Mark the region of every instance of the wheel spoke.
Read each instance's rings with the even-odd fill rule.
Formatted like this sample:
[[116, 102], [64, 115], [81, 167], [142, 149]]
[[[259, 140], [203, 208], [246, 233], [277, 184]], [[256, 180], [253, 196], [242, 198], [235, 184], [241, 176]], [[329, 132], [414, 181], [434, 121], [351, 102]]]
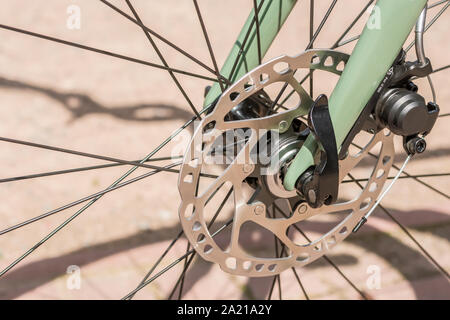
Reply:
[[20, 140], [3, 137], [0, 137], [0, 141], [4, 141], [6, 142], [34, 147], [59, 152], [71, 154], [79, 156], [114, 162], [122, 164], [130, 165], [138, 167], [142, 167], [151, 169], [155, 169], [163, 171], [175, 173], [179, 173], [179, 170], [166, 168], [158, 166], [146, 164], [143, 162], [137, 162], [120, 159], [89, 153], [57, 147], [41, 144]]
[[[184, 279], [187, 271], [192, 262], [193, 258], [197, 255], [194, 253], [189, 260], [185, 264], [183, 270], [181, 274], [168, 297], [168, 300], [170, 300], [176, 291], [176, 290], [178, 286]], [[208, 230], [213, 225], [223, 208], [231, 195], [233, 191], [233, 188], [231, 188], [220, 205], [219, 206], [211, 220], [208, 225]], [[212, 199], [213, 195], [208, 199], [208, 201]], [[179, 298], [180, 299], [181, 298], [181, 294], [180, 293]], [[180, 291], [181, 293], [181, 288]]]
[[181, 282], [181, 284], [180, 289], [178, 297], [178, 300], [181, 300], [182, 290], [182, 288], [187, 270], [191, 264], [196, 255], [196, 252], [193, 252], [193, 253], [189, 258], [187, 261], [188, 256], [185, 257], [185, 263], [182, 271], [179, 277], [172, 290], [167, 299], [167, 300], [171, 300], [177, 289]]
[[[201, 119], [201, 117], [197, 110], [190, 99], [173, 72], [169, 69], [168, 71], [175, 84], [183, 96], [198, 119]], [[167, 62], [159, 49], [150, 34], [146, 29], [142, 28], [147, 38], [161, 61], [165, 67], [169, 68], [169, 66]], [[132, 4], [130, 0], [126, 0], [126, 2], [135, 17], [138, 22], [142, 24], [142, 21], [139, 16]]]
[[215, 71], [211, 68], [185, 51], [157, 33], [142, 23], [138, 21], [123, 11], [106, 0], [99, 0], [103, 3], [124, 17], [140, 27], [154, 36], [171, 47], [185, 56], [211, 73], [215, 74]]
[[271, 300], [272, 298], [273, 291], [276, 283], [276, 278], [277, 280], [276, 276], [273, 276], [272, 283], [269, 291], [267, 300]]
[[437, 99], [435, 89], [430, 75], [427, 75], [426, 77], [429, 84], [430, 89], [432, 94], [433, 103], [437, 104]]
[[[183, 292], [184, 283], [186, 275], [186, 272], [183, 272], [183, 275], [182, 275], [180, 284], [178, 296], [178, 300], [181, 300]], [[187, 265], [188, 262], [193, 259], [194, 255], [193, 256], [192, 254], [191, 259], [185, 258], [185, 261], [183, 270], [186, 270], [188, 266]], [[190, 248], [190, 244], [188, 241], [186, 249], [186, 253], [189, 252]]]
[[296, 279], [299, 285], [301, 290], [302, 290], [303, 294], [304, 295], [306, 300], [310, 300], [310, 299], [306, 291], [298, 274], [295, 268], [293, 267], [291, 268]]
[[[144, 284], [145, 282], [151, 275], [161, 262], [171, 249], [181, 237], [184, 233], [182, 229], [176, 237], [169, 245], [155, 263], [145, 276], [141, 281], [137, 287], [138, 287]], [[213, 198], [218, 191], [220, 189], [217, 189], [208, 199], [206, 202], [207, 204]], [[131, 300], [134, 296], [136, 294], [132, 294], [127, 298]], [[228, 195], [225, 201], [228, 200]], [[231, 196], [231, 191], [230, 194]]]
[[339, 44], [343, 39], [350, 31], [364, 14], [366, 13], [368, 9], [372, 4], [375, 0], [370, 0], [363, 9], [362, 9], [358, 15], [351, 23], [340, 37], [339, 37], [331, 48], [332, 49], [339, 47]]
[[[180, 162], [166, 166], [157, 166], [146, 164], [152, 161], [169, 160], [174, 158], [151, 158], [180, 132], [196, 119], [200, 119], [205, 110], [198, 112], [174, 73], [181, 74], [219, 83], [222, 93], [225, 88], [224, 83], [230, 84], [239, 61], [244, 52], [245, 45], [255, 23], [256, 27], [259, 65], [262, 61], [259, 16], [259, 11], [263, 4], [264, 0], [257, 6], [257, 0], [253, 0], [253, 4], [255, 15], [242, 44], [228, 79], [224, 78], [220, 73], [197, 0], [193, 0], [197, 14], [210, 55], [214, 70], [148, 27], [143, 23], [130, 1], [125, 0], [134, 16], [132, 17], [106, 0], [99, 0], [103, 3], [135, 24], [141, 27], [161, 61], [161, 65], [99, 49], [68, 41], [0, 24], [0, 28], [67, 45], [168, 71], [174, 82], [196, 115], [174, 134], [141, 160], [130, 161], [25, 141], [8, 138], [0, 136], [0, 141], [18, 144], [107, 161], [114, 163], [53, 171], [0, 179], [1, 183], [107, 168], [126, 165], [134, 166], [106, 189], [0, 231], [0, 235], [7, 233], [82, 203], [90, 201], [31, 248], [0, 272], [0, 278], [85, 211], [105, 194], [160, 172], [180, 173], [178, 169], [172, 169], [182, 163]], [[178, 299], [182, 298], [185, 278], [189, 267], [196, 255], [196, 251], [192, 249], [188, 241], [185, 254], [175, 260], [152, 277], [151, 276], [163, 259], [183, 235], [181, 230], [137, 287], [122, 299], [130, 299], [143, 288], [170, 270], [184, 260], [183, 270], [169, 296], [170, 300], [179, 287]], [[208, 71], [216, 75], [217, 79], [169, 67], [164, 57], [154, 41], [152, 35], [170, 46]], [[312, 48], [315, 42], [338, 0], [333, 0], [315, 33], [314, 30], [314, 0], [310, 0], [310, 37], [307, 49]], [[449, 279], [449, 275], [398, 220], [386, 209], [380, 205], [380, 209], [396, 223], [419, 248], [424, 255]], [[413, 179], [432, 190], [442, 195], [448, 199], [448, 195], [418, 179], [420, 178], [449, 176], [450, 173], [412, 175], [404, 172], [400, 179]], [[347, 40], [343, 39], [375, 0], [371, 0], [338, 40], [332, 47], [334, 49], [359, 39], [359, 35]], [[354, 285], [331, 259], [324, 254], [323, 258], [366, 300], [365, 294]], [[447, 3], [425, 28], [426, 32], [450, 5], [449, 0], [445, 0], [430, 4], [428, 9]], [[278, 104], [287, 86], [286, 82], [274, 101], [272, 107], [283, 108], [287, 109], [283, 105], [295, 91], [294, 89], [282, 102]], [[129, 180], [124, 180], [140, 166], [154, 170]], [[282, 257], [286, 248], [283, 243], [274, 236], [276, 257]], [[273, 281], [269, 295], [270, 300], [276, 283], [278, 283], [279, 299], [282, 299], [280, 275], [275, 275]], [[210, 223], [209, 227], [213, 224], [234, 189], [231, 189], [223, 201]], [[294, 275], [306, 299], [310, 299], [295, 268], [291, 267]], [[361, 183], [369, 179], [356, 179], [349, 174], [351, 179], [342, 183], [356, 183], [362, 189]], [[310, 84], [310, 95], [313, 96], [313, 72], [310, 72], [301, 83], [309, 78]], [[230, 225], [234, 220], [230, 220], [211, 236], [214, 237]], [[275, 208], [285, 217], [289, 217], [279, 207], [273, 204], [273, 215], [275, 219]], [[307, 241], [310, 241], [306, 234], [297, 226], [293, 225]], [[448, 69], [449, 65], [432, 71], [434, 73]], [[412, 42], [405, 51], [409, 51], [416, 41]], [[216, 178], [216, 176], [200, 174], [205, 177]], [[450, 114], [438, 115], [443, 118]], [[400, 169], [393, 164], [394, 169]], [[281, 247], [279, 251], [278, 241]], [[213, 197], [214, 193], [207, 202]]]
[[209, 52], [214, 68], [219, 84], [220, 87], [222, 92], [224, 91], [224, 86], [221, 80], [224, 77], [222, 77], [218, 68], [214, 53], [212, 47], [211, 43], [209, 39], [206, 27], [203, 20], [199, 6], [197, 0], [193, 0], [197, 15], [198, 18], [201, 25], [202, 31], [208, 48]]
[[[145, 277], [144, 277], [136, 288], [136, 289], [143, 285], [145, 282], [151, 275], [164, 258], [176, 243], [182, 236], [184, 234], [183, 230], [181, 230], [165, 250], [152, 267], [148, 272]], [[130, 300], [133, 298], [137, 291], [130, 295], [129, 295], [127, 299]]]
[[[420, 178], [435, 177], [439, 177], [450, 176], [450, 173], [441, 173], [439, 174], [431, 174], [411, 175], [401, 176], [397, 179], [407, 179]], [[370, 180], [368, 179], [358, 179], [354, 180], [345, 180], [341, 182], [344, 183], [352, 183], [356, 181], [357, 182], [366, 182]], [[394, 176], [390, 176], [392, 177], [388, 177], [387, 180], [391, 180], [395, 178]]]
[[[314, 33], [314, 8], [315, 10], [314, 0], [310, 0], [310, 13], [309, 20], [310, 18], [309, 38], [309, 43], [307, 47], [312, 48], [313, 48], [314, 40], [313, 41]], [[310, 72], [309, 82], [310, 86], [310, 96], [313, 97], [313, 74], [314, 73]]]
[[[448, 1], [445, 5], [432, 19], [426, 26], [424, 30], [424, 33], [428, 31], [428, 30], [439, 18], [446, 10], [450, 5], [450, 1]], [[416, 41], [415, 42], [415, 38], [405, 50], [407, 52], [414, 46]]]
[[[128, 299], [149, 284], [174, 267], [176, 265], [182, 261], [187, 257], [191, 255], [195, 254], [195, 250], [191, 249], [190, 251], [177, 259], [170, 264], [162, 270], [149, 279], [144, 282], [131, 292], [124, 297], [123, 296], [122, 300], [126, 300]], [[231, 219], [224, 225], [213, 234], [212, 237], [214, 237], [221, 232], [230, 225], [234, 221]], [[192, 261], [192, 259], [189, 260]]]
[[[341, 276], [363, 299], [367, 300], [367, 296], [346, 276], [340, 269], [327, 255], [323, 255], [324, 260], [332, 266]], [[311, 241], [303, 231], [295, 224], [292, 225], [308, 242], [312, 242]], [[290, 217], [281, 209], [275, 204], [274, 203], [275, 208], [286, 218]]]
[[[450, 196], [441, 191], [416, 177], [413, 176], [415, 175], [412, 175], [405, 171], [403, 171], [403, 174], [409, 177], [428, 188], [433, 191], [445, 197], [445, 198], [450, 199]], [[352, 146], [353, 145], [359, 149], [361, 150], [364, 149], [360, 146], [352, 142]], [[376, 158], [378, 157], [374, 154], [370, 152], [367, 153], [372, 157]], [[400, 168], [394, 164], [391, 166], [398, 171]]]
[[[162, 171], [158, 170], [155, 170], [118, 184], [114, 187], [110, 187], [94, 194], [85, 197], [45, 213], [5, 229], [0, 231], [0, 236], [25, 226], [43, 219], [68, 209], [92, 199], [123, 187], [153, 175]], [[177, 163], [167, 167], [173, 167], [181, 164], [181, 162]]]
[[[332, 12], [335, 7], [337, 0], [333, 0], [325, 15], [324, 16], [315, 32], [314, 33], [306, 49], [308, 49], [307, 50], [312, 48], [315, 41], [319, 35], [323, 28], [325, 24]], [[311, 0], [311, 3], [314, 8], [314, 0]], [[313, 10], [312, 15], [314, 15], [314, 11]], [[312, 23], [313, 21], [313, 17], [311, 21]]]
[[[2, 235], [23, 227], [32, 223], [36, 222], [60, 212], [68, 209], [92, 199], [123, 187], [151, 176], [162, 171], [160, 170], [155, 170], [144, 174], [143, 174], [134, 178], [121, 183], [113, 187], [110, 187], [98, 192], [82, 198], [45, 213], [12, 226], [0, 231], [0, 235]], [[168, 168], [180, 165], [181, 162], [167, 166]]]
[[[439, 270], [449, 279], [450, 279], [450, 275], [449, 274], [431, 255], [413, 236], [403, 224], [392, 215], [392, 213], [379, 203], [379, 208], [396, 224], [397, 224], [408, 237], [412, 241], [414, 242], [425, 257], [429, 259], [432, 265], [433, 265]], [[353, 180], [353, 182], [357, 184], [360, 189], [364, 189], [364, 188], [360, 182], [356, 181], [354, 177], [350, 174], [347, 175]]]
[[66, 45], [89, 51], [94, 52], [113, 57], [124, 60], [152, 67], [165, 70], [169, 70], [175, 73], [183, 74], [189, 76], [216, 82], [217, 79], [185, 71], [177, 69], [170, 68], [150, 62], [127, 56], [115, 53], [105, 50], [92, 47], [69, 41], [29, 31], [26, 30], [0, 24], [0, 28], [3, 29], [31, 36]]
[[[72, 221], [84, 212], [93, 204], [103, 196], [106, 192], [96, 196], [75, 213], [66, 220], [46, 236], [38, 242], [31, 248], [18, 258], [15, 260], [4, 269], [0, 273], [0, 277], [4, 276], [6, 273], [32, 253], [38, 248], [50, 239], [56, 234], [60, 231]], [[139, 166], [134, 166], [118, 179], [113, 183], [112, 183], [108, 189], [116, 187], [125, 179], [135, 171]], [[142, 162], [146, 161], [152, 156], [153, 152], [152, 152], [141, 161]], [[153, 174], [157, 172], [156, 169]]]
[[[87, 209], [104, 195], [106, 193], [103, 193], [96, 196], [74, 214], [66, 220], [50, 233], [42, 239], [34, 246], [0, 272], [0, 278], [4, 275], [15, 266], [22, 261], [39, 247], [51, 238]], [[165, 140], [157, 147], [145, 157], [141, 160], [139, 164], [142, 164], [152, 157], [171, 141], [175, 137], [187, 127], [197, 118], [193, 117], [192, 119], [188, 121], [182, 126], [178, 129], [169, 137]], [[140, 166], [136, 165], [131, 168], [123, 175], [118, 179], [112, 183], [108, 189], [111, 189], [117, 186], [137, 169]], [[200, 113], [206, 112], [213, 105], [210, 105], [203, 109]], [[156, 169], [155, 172], [159, 172]]]
[[[292, 89], [290, 93], [278, 104], [280, 105], [274, 110], [277, 111], [280, 107], [281, 105], [282, 107], [296, 91], [295, 89]], [[273, 104], [273, 107], [275, 107], [275, 105], [281, 97], [287, 87], [287, 84], [284, 85], [286, 86], [282, 88]], [[301, 85], [312, 75], [312, 71], [314, 70], [312, 70], [298, 83]]]
[[[282, 300], [281, 283], [279, 274], [275, 275], [273, 278], [272, 284], [270, 288], [268, 296], [268, 300], [271, 300], [274, 288], [276, 283], [278, 284], [279, 298], [279, 300]], [[278, 245], [278, 240], [276, 236], [274, 234], [275, 253], [275, 257], [279, 258], [284, 254], [285, 250], [285, 247], [282, 243], [282, 249], [280, 253], [279, 254]], [[272, 210], [272, 218], [275, 219], [276, 217], [275, 208], [273, 205]]]
[[[403, 175], [404, 174], [409, 177], [410, 177], [414, 180], [425, 186], [431, 190], [443, 196], [448, 199], [450, 199], [450, 196], [441, 191], [425, 182], [417, 178], [405, 171], [403, 171]], [[399, 170], [401, 169], [397, 166], [395, 165], [391, 166], [397, 170]]]
[[432, 74], [445, 70], [449, 68], [450, 68], [450, 63], [449, 65], [433, 70]]
[[449, 1], [450, 0], [442, 0], [438, 1], [428, 6], [428, 9], [430, 9], [440, 5]]
[[[237, 66], [243, 54], [245, 54], [245, 50], [244, 49], [254, 25], [256, 22], [257, 16], [256, 18], [256, 14], [249, 27], [242, 43], [240, 49], [232, 67], [231, 70], [230, 74], [228, 78], [229, 83], [233, 83], [233, 78], [235, 74]], [[258, 7], [258, 13], [262, 6], [265, 0], [261, 0], [261, 1]]]
[[[369, 1], [369, 2], [352, 22], [349, 26], [330, 49], [335, 49], [340, 47], [346, 44], [356, 40], [359, 39], [359, 35], [347, 40], [343, 42], [341, 42], [342, 40], [359, 20], [364, 14], [369, 6], [375, 1], [373, 0]], [[280, 105], [284, 105], [284, 104], [295, 92], [295, 90], [291, 90], [291, 91], [283, 100], [280, 104]], [[310, 77], [312, 76], [313, 69], [298, 83], [302, 84]], [[281, 96], [284, 91], [284, 90], [279, 94], [280, 98]], [[278, 96], [277, 99], [279, 99]]]
[[[279, 296], [279, 300], [282, 300], [282, 296], [281, 281], [281, 275], [279, 274], [275, 277], [277, 278], [278, 290]], [[275, 239], [275, 250], [278, 256], [278, 241], [279, 240]]]
[[146, 286], [152, 282], [157, 279], [165, 273], [170, 270], [179, 263], [185, 259], [185, 258], [190, 256], [196, 252], [192, 248], [191, 250], [171, 263], [153, 276], [142, 283], [139, 286], [124, 297], [123, 296], [122, 300], [128, 300], [132, 298], [135, 294], [141, 290]]
[[383, 212], [391, 218], [391, 220], [395, 222], [403, 231], [417, 246], [424, 255], [430, 260], [432, 264], [444, 274], [447, 278], [448, 279], [450, 279], [450, 275], [430, 254], [412, 235], [408, 230], [408, 229], [401, 224], [400, 221], [395, 218], [384, 206], [380, 205], [379, 206], [383, 211]]
[[336, 47], [337, 48], [341, 47], [352, 42], [359, 40], [360, 36], [361, 35], [358, 35], [354, 36], [348, 39], [344, 40], [340, 41]]
[[[315, 41], [319, 35], [328, 19], [332, 12], [335, 7], [337, 0], [333, 0], [330, 6], [321, 21], [316, 31], [312, 33], [313, 28], [310, 28], [310, 34], [311, 38], [309, 43], [306, 48], [307, 50], [312, 48]], [[286, 81], [283, 86], [272, 105], [272, 109], [276, 105], [288, 86]], [[310, 25], [314, 23], [314, 0], [311, 0], [310, 5]], [[312, 98], [313, 90], [313, 83], [312, 76], [313, 78], [313, 73], [311, 70], [302, 82], [308, 78], [310, 78], [310, 95]], [[283, 105], [296, 90], [292, 90], [284, 100], [279, 104]]]
[[260, 29], [259, 20], [259, 11], [256, 0], [253, 0], [253, 6], [255, 18], [256, 31], [257, 39], [258, 58], [259, 66], [262, 62], [261, 43]]
[[[0, 183], [12, 182], [37, 178], [44, 177], [74, 173], [101, 169], [114, 167], [126, 165], [119, 163], [112, 163], [110, 164], [98, 165], [62, 170], [39, 173], [21, 176], [12, 177], [8, 178], [0, 179]], [[146, 162], [153, 162], [167, 160], [172, 160], [182, 158], [180, 157], [164, 157], [162, 158], [156, 158], [150, 159]], [[138, 162], [137, 160], [133, 162]]]
[[357, 16], [338, 39], [331, 48], [331, 49], [335, 49], [345, 45], [351, 42], [355, 41], [359, 39], [360, 35], [355, 36], [350, 38], [346, 40], [343, 40], [344, 38], [356, 24], [365, 13], [375, 0], [370, 0], [367, 4], [360, 12]]
[[[274, 235], [275, 249], [276, 256], [281, 258], [284, 254], [285, 250], [285, 247], [283, 243], [277, 239]], [[282, 300], [281, 278], [281, 276], [279, 273], [276, 277], [277, 279], [279, 296], [279, 300]], [[276, 213], [274, 207], [273, 209], [273, 218], [275, 219], [276, 217]], [[278, 245], [280, 242], [281, 248], [280, 252], [279, 253]]]

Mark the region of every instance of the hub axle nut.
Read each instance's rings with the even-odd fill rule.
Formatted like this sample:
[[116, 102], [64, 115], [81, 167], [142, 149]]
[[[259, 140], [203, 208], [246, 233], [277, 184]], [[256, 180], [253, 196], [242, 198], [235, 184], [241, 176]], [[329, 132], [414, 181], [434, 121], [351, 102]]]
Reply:
[[426, 142], [423, 138], [417, 137], [415, 137], [408, 141], [406, 145], [406, 148], [409, 154], [418, 154], [423, 153], [426, 149]]

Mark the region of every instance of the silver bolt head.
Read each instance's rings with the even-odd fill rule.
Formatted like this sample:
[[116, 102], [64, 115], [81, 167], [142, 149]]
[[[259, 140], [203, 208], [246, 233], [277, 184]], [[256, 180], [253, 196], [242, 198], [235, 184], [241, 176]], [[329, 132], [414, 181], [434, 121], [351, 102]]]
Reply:
[[283, 132], [287, 130], [289, 125], [287, 121], [284, 120], [280, 122], [279, 125], [279, 130]]
[[265, 210], [263, 205], [259, 204], [254, 207], [254, 212], [256, 215], [260, 215], [264, 213]]
[[307, 209], [308, 209], [306, 204], [301, 204], [297, 209], [298, 213], [302, 214], [306, 213]]
[[254, 169], [254, 165], [252, 164], [246, 164], [243, 166], [243, 170], [245, 173], [249, 173], [253, 171]]

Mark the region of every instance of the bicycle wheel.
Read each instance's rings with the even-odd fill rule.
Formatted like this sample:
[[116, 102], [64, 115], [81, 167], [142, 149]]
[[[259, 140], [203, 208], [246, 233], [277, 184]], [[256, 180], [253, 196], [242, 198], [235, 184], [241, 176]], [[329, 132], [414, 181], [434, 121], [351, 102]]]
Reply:
[[[448, 297], [448, 267], [443, 256], [448, 248], [448, 166], [446, 133], [445, 49], [438, 37], [445, 37], [447, 0], [429, 4], [427, 48], [439, 45], [440, 50], [426, 50], [436, 67], [433, 76], [441, 108], [440, 118], [427, 141], [430, 148], [410, 164], [386, 199], [386, 205], [380, 206], [364, 228], [341, 243], [340, 239], [351, 233], [350, 226], [340, 225], [353, 207], [328, 209], [291, 224], [288, 229], [278, 233], [257, 220], [242, 226], [235, 240], [254, 260], [235, 255], [215, 256], [216, 251], [227, 252], [230, 246], [237, 203], [258, 200], [251, 210], [256, 217], [262, 209], [269, 223], [302, 214], [303, 206], [278, 193], [276, 177], [269, 182], [251, 174], [255, 168], [242, 168], [246, 176], [216, 181], [237, 157], [235, 147], [222, 164], [202, 169], [191, 176], [189, 164], [193, 159], [182, 158], [193, 133], [195, 120], [218, 112], [231, 117], [234, 104], [203, 109], [204, 87], [218, 81], [224, 89], [242, 84], [235, 94], [255, 99], [249, 108], [260, 118], [297, 106], [301, 100], [315, 98], [320, 93], [330, 94], [341, 74], [337, 62], [326, 68], [326, 63], [311, 75], [309, 65], [300, 63], [293, 79], [304, 83], [305, 95], [299, 95], [294, 82], [280, 94], [285, 82], [261, 84], [256, 94], [250, 90], [254, 84], [218, 72], [249, 11], [264, 5], [264, 1], [210, 3], [198, 1], [155, 3], [136, 1], [113, 1], [81, 2], [76, 6], [60, 1], [41, 3], [10, 2], [1, 16], [1, 35], [5, 38], [2, 61], [1, 96], [5, 105], [0, 139], [4, 148], [3, 208], [4, 216], [0, 233], [2, 298], [271, 298], [383, 298], [396, 286], [410, 287], [403, 297]], [[345, 62], [348, 56], [337, 51], [350, 53], [368, 16], [365, 12], [373, 2], [310, 1], [298, 3], [259, 66], [246, 71], [262, 82], [264, 70], [275, 66], [271, 59], [280, 55], [296, 56], [306, 49], [331, 48], [314, 52]], [[351, 163], [341, 180], [340, 204], [356, 198], [360, 213], [367, 212], [400, 167], [405, 155], [399, 142], [381, 131], [375, 134], [363, 133], [354, 139], [350, 153], [361, 157], [357, 162]], [[382, 290], [367, 288], [368, 271], [373, 265], [390, 270], [382, 278]], [[202, 229], [190, 217], [199, 207], [189, 207], [191, 198], [203, 194]], [[293, 133], [281, 142], [288, 155], [297, 151], [302, 139], [291, 140]], [[249, 37], [265, 37], [258, 29], [264, 12], [252, 21]], [[288, 240], [299, 246], [311, 245], [311, 252], [292, 255], [293, 248], [285, 245]], [[418, 79], [419, 92], [431, 100], [432, 94], [426, 79]], [[247, 126], [229, 126], [209, 142], [218, 144], [217, 137]], [[181, 182], [179, 195], [177, 178], [181, 170], [181, 181], [200, 181], [187, 190]], [[421, 289], [420, 281], [439, 284], [433, 292]], [[378, 181], [371, 201], [359, 189], [368, 190]], [[80, 9], [81, 28], [71, 19]], [[263, 196], [252, 196], [258, 187], [263, 186]], [[181, 202], [182, 223], [180, 227], [178, 208]], [[215, 128], [204, 123], [204, 133]], [[376, 175], [386, 165], [381, 179]]]

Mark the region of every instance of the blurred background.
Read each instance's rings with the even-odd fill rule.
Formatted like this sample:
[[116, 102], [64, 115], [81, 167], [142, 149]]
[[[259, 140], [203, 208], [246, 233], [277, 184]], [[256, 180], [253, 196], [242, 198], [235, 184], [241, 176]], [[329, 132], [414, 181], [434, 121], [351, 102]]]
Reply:
[[[167, 71], [7, 30], [0, 28], [0, 136], [134, 161], [141, 159], [194, 115]], [[400, 179], [383, 201], [384, 210], [378, 209], [363, 228], [334, 249], [328, 257], [332, 265], [324, 258], [297, 270], [309, 299], [361, 299], [361, 293], [372, 299], [450, 299], [449, 278], [423, 254], [423, 249], [448, 273], [450, 266], [450, 177], [449, 116], [440, 118], [428, 139], [428, 151], [413, 161], [405, 170], [411, 175], [442, 174], [446, 175], [413, 179]], [[0, 299], [118, 299], [130, 292], [142, 279], [179, 232], [177, 174], [163, 172], [109, 193], [0, 279]], [[102, 161], [2, 141], [0, 156], [0, 218], [1, 230], [104, 189], [127, 170], [127, 165], [11, 182], [2, 181], [8, 178], [44, 172], [106, 164]], [[124, 56], [162, 64], [142, 29], [100, 1], [84, 0], [3, 0], [0, 15], [1, 24], [113, 52]], [[213, 66], [193, 2], [189, 0], [131, 0], [144, 24], [206, 64]], [[184, 279], [183, 298], [204, 299], [265, 298], [271, 290], [273, 278], [250, 279], [226, 274], [217, 266], [196, 258]], [[228, 1], [198, 0], [218, 66], [222, 65], [253, 5], [252, 1]], [[0, 267], [2, 270], [79, 209], [81, 204], [40, 221], [0, 236]], [[309, 41], [309, 1], [299, 0], [264, 59], [302, 53]], [[338, 0], [314, 46], [318, 48], [329, 48], [364, 7], [368, 1]], [[425, 35], [426, 52], [436, 70], [450, 64], [450, 11], [446, 10]], [[163, 299], [168, 297], [183, 267], [182, 263], [138, 293], [139, 299]], [[210, 77], [214, 76], [166, 44], [155, 39], [169, 66]], [[432, 75], [442, 115], [450, 112], [449, 68]], [[204, 91], [209, 81], [182, 75], [176, 76], [197, 109], [201, 109]], [[287, 271], [280, 275], [284, 299], [306, 299], [293, 274]], [[182, 237], [155, 270], [160, 270], [185, 252], [187, 243]], [[317, 26], [333, 1], [317, 0], [314, 15]], [[358, 35], [369, 15], [368, 11], [349, 33], [348, 38]], [[330, 91], [333, 83], [317, 80], [315, 93]], [[420, 93], [431, 101], [431, 92], [427, 82], [419, 80]], [[127, 14], [133, 15], [124, 0], [109, 1]], [[174, 143], [156, 153], [155, 157], [171, 157]], [[400, 166], [405, 157], [401, 145], [397, 143], [396, 164]], [[430, 10], [428, 21], [447, 5], [446, 1]], [[149, 172], [148, 168], [139, 168], [130, 178]], [[353, 42], [338, 49], [350, 54]], [[373, 286], [373, 275], [380, 275], [378, 285]], [[74, 24], [73, 15], [79, 13], [79, 25]], [[272, 298], [280, 298], [276, 285]], [[267, 239], [261, 239], [259, 245], [264, 249]], [[155, 165], [167, 165], [169, 161], [158, 161]], [[421, 243], [421, 250], [409, 235]]]

